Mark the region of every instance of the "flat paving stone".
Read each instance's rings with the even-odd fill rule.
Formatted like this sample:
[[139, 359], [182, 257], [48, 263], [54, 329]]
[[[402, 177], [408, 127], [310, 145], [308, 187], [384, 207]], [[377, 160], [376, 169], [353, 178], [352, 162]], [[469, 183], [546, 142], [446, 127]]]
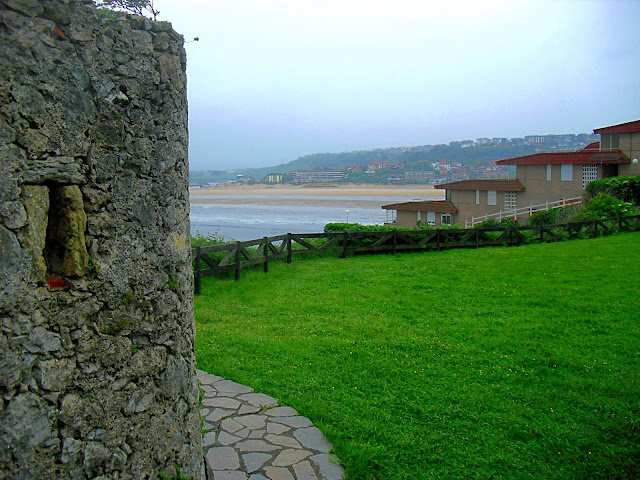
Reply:
[[215, 443], [216, 439], [216, 432], [210, 432], [206, 433], [203, 439], [202, 444], [203, 447], [207, 447], [212, 445]]
[[240, 466], [238, 454], [232, 447], [210, 447], [206, 454], [206, 462], [212, 471], [225, 470], [236, 470]]
[[265, 428], [265, 424], [267, 417], [264, 415], [252, 415], [236, 416], [235, 421], [252, 430], [261, 429]]
[[294, 475], [297, 480], [319, 480], [309, 461], [304, 461], [294, 465], [293, 464]]
[[294, 448], [302, 448], [300, 443], [295, 439], [287, 436], [268, 434], [263, 438], [267, 441], [273, 444], [285, 447]]
[[226, 409], [237, 410], [241, 406], [241, 402], [233, 398], [225, 397], [217, 397], [213, 398], [208, 398], [203, 401], [203, 405], [209, 407], [214, 407]]
[[239, 396], [239, 398], [244, 401], [251, 405], [258, 407], [264, 407], [276, 405], [278, 404], [277, 400], [270, 396], [264, 394], [258, 393], [250, 393]]
[[252, 414], [257, 413], [261, 411], [261, 408], [259, 407], [244, 405], [242, 405], [238, 411], [238, 414], [241, 415]]
[[236, 410], [228, 410], [224, 409], [216, 408], [204, 418], [209, 422], [218, 422], [218, 421], [231, 416]]
[[236, 444], [236, 448], [240, 451], [245, 452], [269, 452], [280, 449], [280, 447], [270, 444], [262, 440], [245, 440]]
[[344, 468], [339, 464], [337, 459], [335, 456], [327, 454], [321, 454], [310, 457], [311, 462], [316, 465], [321, 475], [327, 480], [342, 480], [344, 477]]
[[265, 463], [273, 458], [273, 456], [269, 454], [263, 453], [250, 453], [242, 455], [242, 456], [246, 469], [248, 473], [252, 473], [260, 469]]
[[265, 410], [265, 414], [271, 417], [286, 417], [295, 416], [299, 413], [296, 410], [290, 407], [276, 407], [271, 409]]
[[228, 446], [238, 442], [238, 441], [242, 440], [242, 438], [230, 434], [224, 431], [223, 431], [219, 433], [217, 442], [223, 445]]
[[200, 382], [201, 384], [208, 385], [214, 384], [222, 380], [223, 380], [223, 378], [219, 376], [209, 374], [205, 372], [201, 373], [197, 372], [197, 378]]
[[290, 417], [272, 417], [273, 421], [292, 427], [299, 428], [303, 428], [313, 426], [312, 422], [308, 418], [300, 416], [294, 416]]
[[276, 458], [273, 462], [273, 466], [283, 466], [281, 467], [291, 466], [300, 462], [310, 456], [311, 452], [305, 450], [293, 449], [289, 449], [281, 452]]
[[221, 380], [215, 384], [217, 391], [223, 393], [223, 392], [238, 393], [248, 393], [254, 391], [249, 387], [245, 386], [229, 380]]
[[274, 423], [269, 421], [268, 420], [266, 428], [268, 433], [278, 435], [287, 432], [291, 430], [291, 427], [286, 426], [278, 423]]
[[295, 409], [279, 405], [276, 399], [267, 395], [253, 392], [251, 388], [199, 370], [198, 375], [204, 395], [201, 416], [206, 420], [205, 427], [210, 430], [202, 440], [208, 480], [343, 480], [345, 471], [330, 452], [332, 448], [331, 444], [309, 419], [299, 415]]
[[295, 480], [295, 478], [287, 468], [279, 467], [265, 467], [265, 472], [270, 480]]
[[232, 433], [236, 432], [242, 429], [244, 427], [243, 426], [232, 418], [227, 418], [222, 421], [221, 426], [225, 431]]
[[293, 432], [294, 437], [306, 448], [328, 453], [333, 447], [331, 443], [327, 440], [319, 429], [315, 427], [308, 427], [306, 428], [299, 429]]
[[266, 433], [266, 430], [262, 429], [263, 430], [254, 430], [250, 432], [247, 438], [254, 439], [259, 439], [264, 437]]
[[213, 471], [213, 480], [247, 480], [248, 476], [246, 472], [240, 471]]

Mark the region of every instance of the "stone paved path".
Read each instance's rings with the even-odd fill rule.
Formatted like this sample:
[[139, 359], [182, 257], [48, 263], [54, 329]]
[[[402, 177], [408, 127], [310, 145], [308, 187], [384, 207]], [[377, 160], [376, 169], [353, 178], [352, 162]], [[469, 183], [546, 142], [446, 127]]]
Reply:
[[197, 375], [204, 393], [202, 413], [206, 429], [212, 430], [202, 439], [208, 480], [343, 480], [344, 470], [335, 456], [329, 453], [332, 448], [330, 443], [308, 418], [299, 416], [293, 408], [282, 406], [272, 397], [254, 392], [251, 388], [199, 370]]

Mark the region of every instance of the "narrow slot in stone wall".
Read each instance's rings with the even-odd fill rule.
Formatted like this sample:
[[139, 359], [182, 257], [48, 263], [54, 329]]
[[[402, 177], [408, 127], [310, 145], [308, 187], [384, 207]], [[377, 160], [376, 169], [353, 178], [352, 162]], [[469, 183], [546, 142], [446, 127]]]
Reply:
[[0, 478], [155, 479], [162, 473], [174, 478], [178, 467], [187, 478], [204, 478], [197, 386], [195, 378], [193, 299], [189, 233], [187, 101], [183, 38], [167, 23], [97, 10], [90, 0], [0, 0]]

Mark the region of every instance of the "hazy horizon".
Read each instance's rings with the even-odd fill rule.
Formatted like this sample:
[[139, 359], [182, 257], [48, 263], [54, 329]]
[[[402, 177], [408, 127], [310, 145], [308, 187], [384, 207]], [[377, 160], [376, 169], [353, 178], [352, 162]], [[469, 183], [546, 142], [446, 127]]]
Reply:
[[638, 56], [640, 41], [634, 21], [640, 17], [640, 1], [506, 1], [429, 3], [417, 0], [376, 1], [284, 0], [228, 2], [203, 0], [154, 0], [162, 20], [168, 20], [189, 41], [198, 36], [201, 41], [186, 43], [190, 130], [190, 170], [222, 170], [277, 166], [309, 154], [448, 143], [456, 140], [499, 137], [512, 138], [538, 134], [591, 133], [594, 128], [640, 119], [640, 62]]

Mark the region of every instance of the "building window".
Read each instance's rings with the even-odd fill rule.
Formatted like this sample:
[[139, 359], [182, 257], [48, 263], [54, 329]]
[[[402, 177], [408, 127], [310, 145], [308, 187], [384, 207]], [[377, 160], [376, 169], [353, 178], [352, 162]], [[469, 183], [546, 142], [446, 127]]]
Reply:
[[552, 166], [550, 165], [546, 165], [546, 179], [547, 181], [551, 181], [551, 179], [552, 173], [551, 175]]
[[583, 174], [582, 189], [586, 189], [587, 184], [593, 181], [597, 180], [597, 165], [583, 165]]
[[417, 211], [417, 223], [420, 223], [421, 221], [421, 212], [419, 211]]
[[487, 192], [487, 205], [496, 205], [497, 203], [497, 192], [494, 190], [490, 190], [488, 191]]
[[561, 181], [572, 181], [573, 179], [573, 165], [569, 164], [569, 165], [564, 164], [566, 165], [561, 165]]
[[445, 190], [445, 198], [447, 202], [451, 202], [451, 190], [447, 190], [449, 189]]
[[444, 225], [451, 225], [452, 223], [452, 219], [451, 214], [446, 213], [442, 213], [444, 214], [441, 214], [441, 224]]
[[434, 226], [435, 226], [435, 212], [427, 212], [427, 225]]
[[516, 179], [517, 177], [517, 166], [515, 165], [509, 165], [508, 168], [508, 179]]
[[601, 137], [600, 150], [604, 151], [619, 150], [619, 134], [602, 134]]
[[478, 190], [476, 190], [475, 195], [475, 201], [476, 205], [479, 205], [480, 203], [480, 191]]
[[504, 209], [507, 211], [515, 211], [516, 209], [517, 193], [515, 192], [505, 192], [504, 199]]

